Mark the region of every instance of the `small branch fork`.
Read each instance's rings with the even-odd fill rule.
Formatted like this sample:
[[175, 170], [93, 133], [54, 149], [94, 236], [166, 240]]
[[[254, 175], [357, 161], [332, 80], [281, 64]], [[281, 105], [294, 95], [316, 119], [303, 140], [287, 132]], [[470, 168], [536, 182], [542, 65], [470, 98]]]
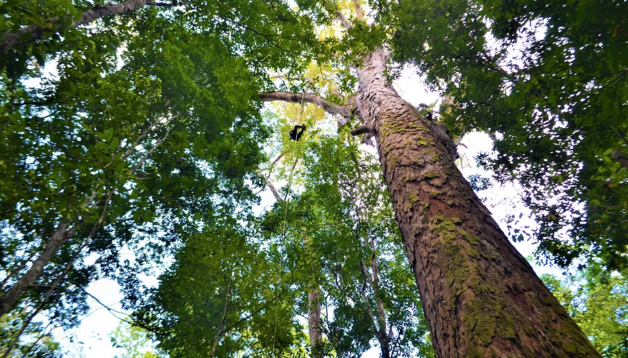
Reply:
[[271, 180], [263, 175], [261, 171], [255, 169], [256, 175], [257, 173], [260, 178], [264, 179], [267, 185], [278, 202], [282, 202], [284, 201], [279, 194], [273, 184]]

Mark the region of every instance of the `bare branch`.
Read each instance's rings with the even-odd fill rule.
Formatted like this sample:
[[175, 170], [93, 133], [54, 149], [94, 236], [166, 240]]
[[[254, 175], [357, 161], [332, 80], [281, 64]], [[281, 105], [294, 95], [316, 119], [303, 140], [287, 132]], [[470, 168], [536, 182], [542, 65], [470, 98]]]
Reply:
[[274, 186], [271, 180], [270, 179], [265, 177], [259, 170], [255, 170], [256, 174], [265, 180], [266, 183], [269, 188], [277, 201], [279, 202], [283, 202], [284, 201], [280, 196]]
[[141, 158], [131, 170], [131, 173], [133, 173], [139, 168], [140, 168], [143, 163], [150, 157], [160, 144], [164, 141], [165, 141], [172, 131], [174, 127], [173, 125], [167, 132], [164, 136], [164, 137], [157, 141], [157, 142], [147, 153], [144, 157]]
[[350, 133], [354, 136], [355, 136], [368, 133], [370, 132], [370, 129], [366, 126], [363, 125], [356, 128]]
[[354, 25], [350, 23], [344, 15], [339, 11], [337, 11], [337, 15], [339, 19], [343, 26], [344, 27], [348, 30], [353, 28], [354, 26]]
[[328, 102], [319, 96], [312, 94], [307, 94], [301, 93], [299, 94], [283, 92], [268, 92], [264, 93], [259, 93], [260, 99], [265, 102], [280, 101], [294, 103], [300, 103], [305, 102], [314, 104], [320, 107], [328, 113], [334, 115], [339, 115], [346, 118], [350, 118], [352, 113], [352, 106], [348, 105], [336, 105]]

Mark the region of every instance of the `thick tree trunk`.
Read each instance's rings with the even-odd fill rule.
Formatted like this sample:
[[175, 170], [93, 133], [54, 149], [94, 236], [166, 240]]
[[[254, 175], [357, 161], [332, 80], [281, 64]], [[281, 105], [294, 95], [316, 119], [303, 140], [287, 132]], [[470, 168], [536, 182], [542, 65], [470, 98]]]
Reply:
[[44, 268], [49, 262], [61, 245], [67, 241], [74, 233], [76, 229], [67, 230], [67, 224], [62, 222], [58, 226], [55, 232], [50, 239], [41, 255], [36, 259], [26, 273], [6, 292], [0, 296], [0, 317], [4, 316], [15, 304], [19, 298], [34, 282], [41, 274]]
[[[13, 33], [7, 33], [0, 44], [0, 52], [10, 50], [16, 46], [30, 43], [38, 40], [48, 33], [52, 34], [65, 27], [60, 24], [60, 18], [54, 18], [47, 21], [47, 26], [32, 25], [24, 27]], [[69, 27], [71, 28], [79, 26], [107, 16], [132, 12], [143, 6], [152, 4], [151, 0], [128, 0], [121, 3], [111, 4], [95, 7], [82, 13], [81, 18], [77, 21], [73, 21]]]
[[436, 356], [442, 358], [465, 357], [600, 357], [582, 332], [536, 275], [530, 266], [511, 244], [458, 170], [449, 154], [430, 129], [430, 124], [388, 84], [385, 75], [386, 55], [381, 51], [375, 51], [364, 59], [364, 66], [358, 70], [359, 86], [357, 101], [358, 109], [376, 139], [383, 170], [407, 253], [420, 293]]

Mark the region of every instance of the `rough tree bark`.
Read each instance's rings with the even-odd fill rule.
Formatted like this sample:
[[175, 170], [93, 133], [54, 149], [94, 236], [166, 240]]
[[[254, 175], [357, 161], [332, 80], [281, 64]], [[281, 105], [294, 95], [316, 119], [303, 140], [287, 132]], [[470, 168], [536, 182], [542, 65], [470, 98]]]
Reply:
[[128, 0], [121, 3], [110, 4], [102, 6], [97, 6], [82, 13], [81, 17], [78, 21], [74, 21], [68, 26], [61, 25], [59, 18], [53, 18], [46, 21], [46, 25], [32, 25], [23, 27], [13, 33], [7, 33], [0, 44], [0, 53], [9, 50], [17, 46], [27, 44], [39, 40], [46, 34], [52, 34], [57, 32], [63, 28], [73, 28], [96, 20], [107, 16], [132, 12], [141, 7], [146, 5], [163, 6], [171, 6], [171, 4], [155, 3], [149, 0]]
[[432, 340], [437, 357], [600, 357], [583, 333], [537, 276], [531, 267], [512, 245], [457, 168], [444, 146], [430, 129], [430, 123], [419, 115], [416, 109], [401, 98], [387, 81], [385, 74], [387, 56], [384, 51], [377, 50], [364, 58], [362, 67], [358, 69], [359, 88], [356, 100], [358, 110], [371, 133], [376, 139], [382, 167], [406, 250], [420, 293]]

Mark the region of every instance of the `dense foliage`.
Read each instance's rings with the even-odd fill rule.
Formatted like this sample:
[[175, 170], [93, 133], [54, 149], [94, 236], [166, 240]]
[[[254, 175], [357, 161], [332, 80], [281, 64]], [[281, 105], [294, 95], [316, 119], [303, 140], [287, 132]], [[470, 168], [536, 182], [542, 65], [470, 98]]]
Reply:
[[601, 352], [604, 357], [613, 358], [625, 357], [628, 353], [628, 283], [624, 277], [619, 275], [610, 275], [604, 271], [599, 263], [592, 262], [586, 270], [567, 276], [562, 280], [552, 275], [545, 275], [541, 277], [553, 293], [591, 340], [594, 346]]
[[472, 2], [456, 0], [436, 1], [401, 1], [397, 9], [399, 28], [394, 41], [398, 61], [413, 61], [431, 85], [449, 98], [441, 109], [441, 116], [458, 136], [470, 130], [483, 130], [495, 135], [495, 153], [478, 158], [485, 167], [494, 171], [499, 181], [516, 180], [523, 185], [522, 197], [533, 212], [539, 226], [534, 233], [512, 233], [515, 239], [532, 238], [540, 241], [538, 253], [565, 267], [577, 256], [600, 257], [610, 269], [626, 268], [628, 190], [626, 184], [628, 174], [627, 107], [628, 34], [625, 17], [628, 7], [625, 1], [484, 1]]

